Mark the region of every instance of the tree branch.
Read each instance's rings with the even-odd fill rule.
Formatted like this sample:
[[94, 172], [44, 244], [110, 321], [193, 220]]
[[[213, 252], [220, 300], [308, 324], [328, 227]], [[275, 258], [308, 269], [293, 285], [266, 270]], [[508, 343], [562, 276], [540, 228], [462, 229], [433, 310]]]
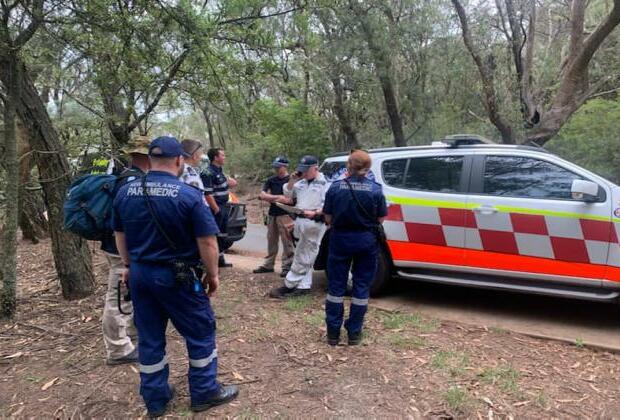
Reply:
[[221, 21], [217, 23], [218, 25], [237, 24], [242, 23], [248, 21], [262, 19], [279, 16], [294, 12], [299, 10], [303, 10], [305, 8], [305, 4], [297, 7], [290, 9], [266, 15], [256, 15], [237, 18]]
[[72, 99], [81, 106], [98, 117], [105, 120], [105, 116], [101, 113], [90, 106], [84, 103], [80, 100], [74, 96], [68, 91], [66, 89], [62, 89], [63, 93], [70, 97]]
[[498, 106], [493, 78], [492, 69], [484, 63], [473, 43], [469, 27], [465, 10], [459, 0], [451, 0], [460, 22], [463, 40], [478, 69], [481, 79], [485, 99], [484, 103], [489, 119], [495, 126], [501, 134], [503, 142], [508, 143], [514, 143], [512, 129], [500, 114]]
[[43, 12], [43, 0], [34, 0], [32, 13], [30, 15], [32, 20], [26, 29], [20, 33], [17, 37], [14, 42], [14, 47], [18, 49], [25, 45], [34, 35], [41, 24], [42, 20]]
[[580, 59], [588, 63], [593, 55], [598, 49], [604, 40], [615, 28], [620, 22], [620, 0], [614, 0], [614, 4], [612, 10], [590, 35], [584, 40], [582, 52]]
[[581, 43], [583, 35], [586, 1], [584, 0], [573, 0], [571, 6], [570, 23], [571, 29], [569, 45], [569, 60], [580, 52], [582, 46]]
[[143, 113], [138, 116], [132, 123], [128, 125], [128, 133], [134, 130], [156, 107], [163, 96], [169, 88], [171, 84], [183, 63], [189, 54], [190, 49], [186, 48], [173, 64], [166, 78], [163, 82], [153, 100], [145, 109]]

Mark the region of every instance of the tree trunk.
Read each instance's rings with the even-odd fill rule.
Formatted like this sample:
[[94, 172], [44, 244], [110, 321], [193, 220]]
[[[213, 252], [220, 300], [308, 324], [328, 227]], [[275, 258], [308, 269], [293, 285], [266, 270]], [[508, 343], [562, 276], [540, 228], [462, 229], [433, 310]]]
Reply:
[[5, 195], [5, 224], [2, 237], [2, 262], [1, 266], [2, 276], [2, 292], [0, 298], [0, 316], [6, 318], [12, 318], [16, 310], [16, 284], [18, 209], [19, 179], [19, 170], [17, 158], [16, 129], [16, 110], [15, 104], [20, 96], [17, 69], [14, 65], [16, 63], [10, 63], [9, 67], [4, 69], [7, 76], [5, 83], [7, 94], [4, 112], [5, 133], [4, 140], [4, 152], [3, 159], [6, 172]]
[[29, 145], [27, 129], [19, 119], [16, 119], [16, 129], [19, 169], [19, 198], [18, 202], [19, 220], [19, 225], [23, 239], [28, 240], [35, 244], [39, 242], [39, 238], [45, 237], [48, 226], [44, 219], [43, 214], [45, 208], [39, 191], [29, 191], [25, 188], [30, 182], [30, 175], [34, 162], [31, 149]]
[[503, 143], [513, 144], [515, 141], [513, 129], [507, 119], [502, 116], [498, 105], [493, 73], [495, 66], [495, 58], [492, 53], [488, 53], [484, 61], [482, 57], [474, 45], [469, 28], [465, 10], [459, 0], [451, 0], [458, 17], [461, 27], [463, 41], [477, 68], [480, 76], [485, 101], [484, 104], [490, 121], [497, 129], [500, 133]]
[[370, 50], [384, 97], [385, 105], [394, 139], [394, 143], [396, 147], [402, 147], [407, 145], [407, 141], [404, 135], [402, 119], [399, 108], [396, 92], [392, 75], [392, 63], [388, 52], [384, 46], [379, 44], [376, 33], [368, 19], [369, 18], [366, 12], [359, 9], [359, 4], [350, 1], [349, 5], [359, 19], [363, 34]]
[[35, 156], [41, 179], [45, 203], [48, 210], [49, 222], [55, 265], [62, 289], [63, 296], [68, 299], [82, 298], [92, 293], [94, 286], [91, 257], [87, 242], [63, 230], [63, 215], [62, 210], [67, 187], [69, 183], [70, 173], [69, 165], [47, 111], [25, 66], [15, 52], [8, 51], [0, 56], [0, 78], [6, 87], [11, 78], [6, 68], [16, 66], [21, 90], [20, 100], [15, 104], [17, 114], [27, 127], [32, 148], [36, 150]]
[[379, 75], [380, 82], [384, 97], [386, 109], [389, 118], [394, 140], [395, 147], [403, 147], [407, 145], [407, 142], [403, 133], [402, 120], [399, 109], [396, 95], [391, 76], [387, 74], [388, 69], [380, 69], [380, 65], [377, 65], [378, 71], [383, 74]]
[[209, 144], [210, 148], [215, 148], [215, 143], [212, 123], [210, 118], [208, 106], [208, 102], [205, 101], [204, 105], [201, 108], [207, 127], [209, 139]]
[[357, 137], [357, 133], [351, 122], [349, 114], [345, 111], [342, 84], [341, 79], [337, 77], [332, 78], [332, 82], [334, 89], [334, 103], [333, 108], [340, 124], [341, 130], [344, 136], [345, 144], [345, 150], [359, 148], [359, 143]]

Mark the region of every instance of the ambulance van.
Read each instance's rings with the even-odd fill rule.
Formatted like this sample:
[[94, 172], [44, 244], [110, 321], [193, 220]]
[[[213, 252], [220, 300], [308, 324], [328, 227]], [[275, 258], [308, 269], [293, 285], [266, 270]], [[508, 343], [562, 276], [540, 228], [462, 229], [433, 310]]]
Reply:
[[[372, 157], [372, 177], [381, 184], [388, 204], [388, 214], [384, 226], [388, 241], [381, 251], [380, 262], [372, 289], [373, 296], [379, 294], [391, 281], [403, 279], [540, 294], [599, 301], [618, 301], [620, 294], [620, 187], [597, 175], [541, 148], [495, 144], [477, 136], [455, 135], [427, 146], [369, 150]], [[341, 177], [347, 160], [347, 153], [328, 157], [320, 168], [329, 180]], [[317, 262], [317, 269], [325, 268], [325, 260]]]

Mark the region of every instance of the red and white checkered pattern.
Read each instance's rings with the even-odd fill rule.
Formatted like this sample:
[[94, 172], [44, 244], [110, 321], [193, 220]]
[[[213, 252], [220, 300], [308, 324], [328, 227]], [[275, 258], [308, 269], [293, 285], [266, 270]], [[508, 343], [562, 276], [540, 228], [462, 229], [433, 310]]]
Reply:
[[489, 215], [480, 215], [472, 210], [418, 206], [403, 206], [393, 203], [389, 208], [384, 227], [389, 240], [473, 249], [502, 253], [537, 257], [574, 262], [620, 266], [620, 251], [618, 226], [612, 222], [563, 217], [500, 212]]

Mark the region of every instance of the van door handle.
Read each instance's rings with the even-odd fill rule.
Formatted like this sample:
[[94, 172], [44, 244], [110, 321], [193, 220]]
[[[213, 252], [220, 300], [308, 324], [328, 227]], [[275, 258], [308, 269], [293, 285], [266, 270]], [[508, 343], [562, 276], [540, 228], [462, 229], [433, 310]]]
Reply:
[[494, 206], [488, 205], [483, 205], [472, 210], [476, 212], [484, 215], [488, 215], [493, 214], [498, 212], [498, 211]]

